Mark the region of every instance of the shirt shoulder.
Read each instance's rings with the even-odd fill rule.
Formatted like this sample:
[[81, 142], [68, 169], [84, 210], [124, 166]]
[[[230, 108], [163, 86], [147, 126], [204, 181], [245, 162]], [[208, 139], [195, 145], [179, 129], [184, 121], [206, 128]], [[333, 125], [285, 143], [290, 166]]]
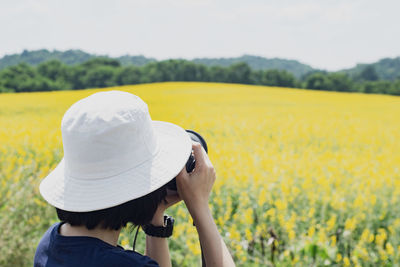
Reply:
[[34, 266], [44, 266], [47, 259], [47, 254], [50, 248], [51, 240], [51, 234], [60, 223], [61, 222], [56, 222], [48, 228], [46, 232], [44, 233], [37, 246], [36, 251], [34, 257]]
[[150, 267], [158, 267], [159, 265], [156, 261], [147, 256], [141, 254], [134, 251], [129, 250], [125, 250], [121, 247], [120, 247], [110, 251], [106, 256], [105, 254], [105, 258], [104, 260], [105, 266], [113, 266], [117, 264], [118, 266], [119, 267], [143, 266]]
[[99, 239], [91, 237], [71, 237], [63, 236], [58, 233], [58, 229], [62, 222], [58, 222], [50, 226], [40, 241], [37, 248], [34, 259], [34, 267], [72, 266], [76, 267], [81, 266], [89, 267], [87, 266], [105, 267], [116, 266], [120, 267], [145, 266], [150, 267], [159, 266], [157, 262], [150, 258], [134, 251], [129, 250], [125, 250], [120, 246], [115, 247]]

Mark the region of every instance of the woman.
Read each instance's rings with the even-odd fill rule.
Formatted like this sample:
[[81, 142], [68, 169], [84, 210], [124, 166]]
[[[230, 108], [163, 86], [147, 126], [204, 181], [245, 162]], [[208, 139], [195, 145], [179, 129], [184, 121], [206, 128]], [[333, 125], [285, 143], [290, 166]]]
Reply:
[[[61, 125], [64, 152], [64, 156], [57, 166], [40, 184], [40, 193], [47, 202], [56, 208], [60, 222], [53, 224], [46, 232], [39, 243], [34, 260], [34, 266], [120, 266], [171, 266], [167, 237], [172, 235], [173, 219], [164, 215], [167, 208], [183, 200], [195, 223], [204, 255], [206, 266], [235, 266], [232, 258], [218, 231], [208, 205], [208, 200], [215, 178], [215, 172], [213, 166], [201, 145], [192, 141], [186, 131], [177, 125], [160, 121], [152, 121], [146, 104], [139, 97], [127, 92], [113, 90], [93, 94], [74, 103], [64, 114]], [[121, 229], [129, 222], [143, 228], [146, 234], [146, 256], [123, 248], [117, 244]], [[192, 151], [196, 160], [195, 170], [188, 174], [185, 165]], [[166, 184], [176, 177], [177, 191], [168, 190]]]

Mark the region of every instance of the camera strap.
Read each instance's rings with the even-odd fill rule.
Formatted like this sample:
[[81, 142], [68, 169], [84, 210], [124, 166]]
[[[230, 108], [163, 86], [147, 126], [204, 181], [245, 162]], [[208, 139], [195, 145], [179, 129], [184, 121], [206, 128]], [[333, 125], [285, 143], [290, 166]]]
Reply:
[[133, 243], [133, 249], [131, 250], [135, 251], [136, 240], [137, 238], [140, 227], [140, 225], [138, 225], [137, 228]]

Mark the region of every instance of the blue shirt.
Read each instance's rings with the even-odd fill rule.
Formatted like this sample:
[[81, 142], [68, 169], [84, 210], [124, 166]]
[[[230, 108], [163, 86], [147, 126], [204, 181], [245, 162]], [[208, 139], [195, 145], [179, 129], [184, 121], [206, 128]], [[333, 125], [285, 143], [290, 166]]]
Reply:
[[65, 222], [57, 222], [50, 227], [43, 236], [38, 245], [34, 258], [34, 267], [57, 267], [62, 266], [81, 267], [97, 267], [116, 266], [121, 267], [130, 266], [159, 266], [155, 261], [148, 257], [133, 251], [125, 250], [120, 246], [114, 246], [98, 238], [86, 236], [64, 236], [60, 235], [59, 230], [60, 225]]

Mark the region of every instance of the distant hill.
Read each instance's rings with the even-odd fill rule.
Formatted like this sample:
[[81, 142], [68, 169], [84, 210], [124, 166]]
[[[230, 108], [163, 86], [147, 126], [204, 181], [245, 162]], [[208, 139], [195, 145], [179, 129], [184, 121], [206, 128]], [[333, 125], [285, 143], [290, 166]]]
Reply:
[[342, 71], [345, 72], [349, 74], [350, 76], [355, 77], [361, 73], [367, 66], [373, 66], [375, 69], [380, 79], [386, 80], [390, 80], [392, 81], [396, 79], [400, 79], [400, 57], [395, 57], [397, 58], [386, 58], [382, 59], [377, 62], [370, 64], [357, 64], [355, 68], [347, 69]]
[[134, 65], [141, 66], [146, 64], [150, 62], [154, 62], [157, 61], [156, 59], [152, 58], [148, 58], [141, 55], [135, 56], [125, 55], [120, 57], [114, 58], [118, 60], [119, 60], [122, 65]]
[[64, 52], [56, 50], [51, 52], [45, 49], [30, 51], [24, 50], [21, 54], [17, 54], [7, 55], [0, 59], [0, 69], [2, 69], [9, 66], [16, 65], [23, 62], [33, 65], [40, 64], [42, 62], [54, 59], [60, 60], [64, 63], [69, 65], [78, 64], [86, 61], [94, 56], [80, 50], [68, 50]]
[[[126, 55], [118, 57], [110, 57], [106, 55], [100, 55], [90, 54], [80, 50], [73, 50], [61, 51], [55, 50], [51, 51], [44, 49], [31, 51], [25, 50], [19, 54], [7, 55], [0, 59], [0, 69], [24, 62], [32, 65], [36, 65], [48, 60], [55, 59], [59, 60], [64, 63], [70, 65], [79, 64], [96, 57], [104, 57], [113, 58], [119, 60], [122, 65], [134, 65], [141, 66], [158, 60], [151, 58], [140, 55], [134, 56]], [[298, 78], [304, 75], [318, 70], [308, 65], [295, 60], [282, 59], [278, 58], [266, 58], [258, 56], [244, 55], [243, 56], [230, 58], [197, 58], [190, 61], [210, 66], [216, 65], [221, 66], [227, 66], [239, 62], [245, 62], [252, 68], [256, 70], [261, 70], [274, 69], [285, 70], [293, 74]], [[371, 64], [359, 64], [352, 68], [339, 71], [347, 73], [354, 78], [361, 73], [367, 66], [373, 66], [378, 74], [380, 79], [391, 80], [400, 79], [400, 57], [394, 58], [385, 58]]]
[[[314, 70], [313, 68], [294, 60], [289, 60], [276, 58], [270, 59], [257, 56], [246, 55], [234, 58], [197, 58], [191, 61], [209, 66], [213, 65], [226, 66], [239, 62], [246, 62], [251, 67], [257, 70], [276, 69], [285, 70], [292, 73], [297, 77]], [[64, 63], [70, 65], [82, 63], [94, 57], [109, 57], [105, 55], [96, 55], [87, 53], [80, 50], [68, 50], [64, 52], [56, 50], [50, 51], [44, 49], [40, 50], [30, 51], [25, 50], [20, 54], [7, 55], [0, 59], [0, 69], [24, 62], [32, 65], [36, 65], [48, 60], [55, 59], [59, 60]], [[156, 61], [154, 58], [148, 58], [141, 55], [135, 56], [126, 55], [114, 58], [120, 61], [122, 65], [135, 65], [140, 66]]]
[[230, 58], [197, 58], [192, 60], [193, 62], [202, 64], [210, 66], [211, 65], [228, 66], [235, 63], [240, 62], [245, 62], [252, 68], [256, 70], [260, 70], [275, 69], [285, 70], [294, 74], [298, 78], [305, 74], [315, 70], [308, 65], [298, 62], [300, 61], [275, 58], [268, 59], [263, 57], [257, 56], [248, 55], [244, 55], [240, 57]]
[[[109, 57], [106, 55], [96, 55], [87, 53], [80, 50], [75, 50], [59, 51], [57, 50], [49, 51], [45, 49], [30, 51], [24, 50], [21, 54], [17, 54], [7, 55], [0, 59], [0, 69], [2, 69], [9, 66], [16, 65], [23, 62], [33, 65], [37, 65], [41, 63], [49, 60], [56, 59], [68, 65], [80, 64], [92, 58], [99, 57]], [[147, 58], [141, 55], [137, 56], [133, 56], [125, 55], [117, 58], [121, 63], [123, 65], [129, 65], [131, 64], [141, 66], [156, 60], [152, 58]]]

